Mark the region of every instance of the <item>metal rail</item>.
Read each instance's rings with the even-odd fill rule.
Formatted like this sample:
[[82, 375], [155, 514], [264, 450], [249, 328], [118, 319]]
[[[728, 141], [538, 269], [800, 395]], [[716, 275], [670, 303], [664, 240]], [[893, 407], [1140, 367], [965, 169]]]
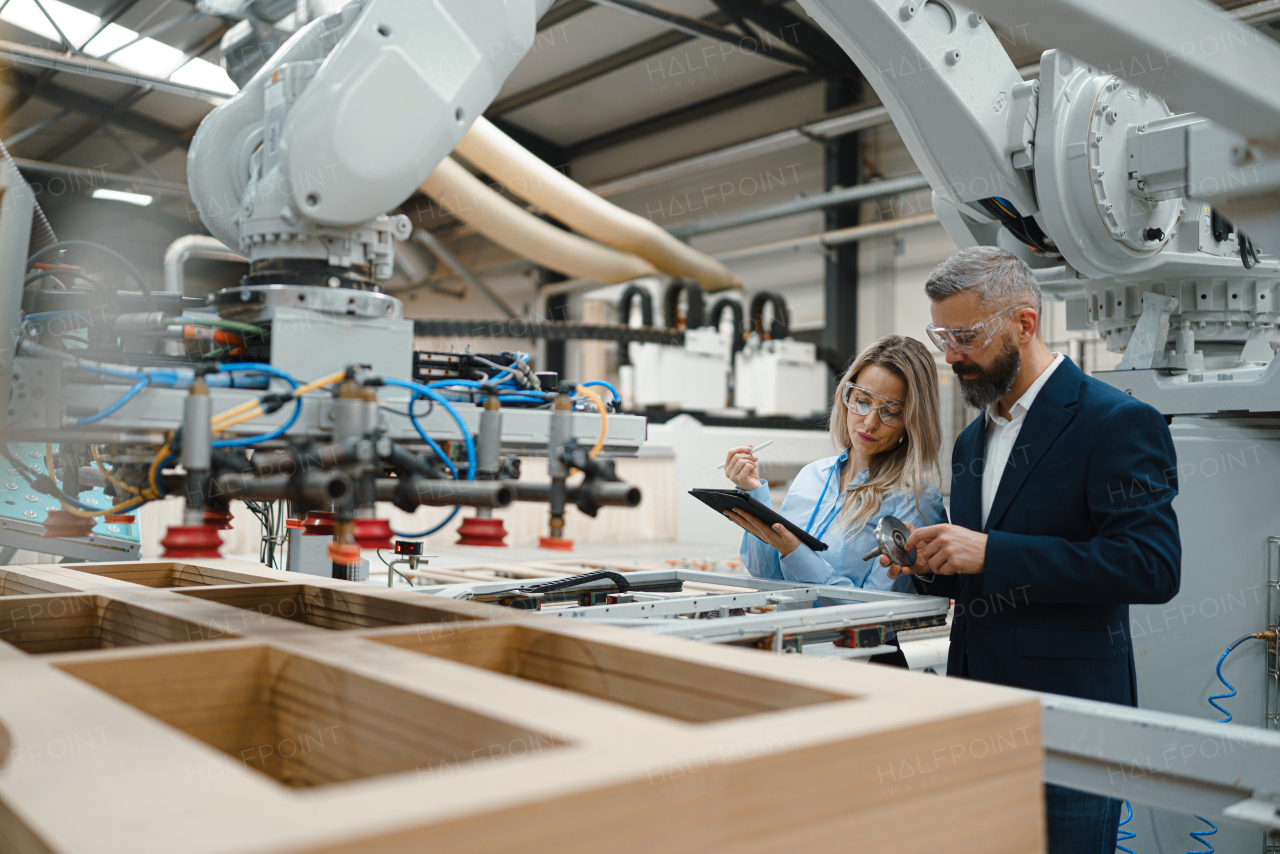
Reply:
[[[789, 649], [799, 651], [807, 644], [850, 640], [852, 630], [876, 627], [883, 628], [872, 645], [879, 645], [899, 631], [944, 625], [950, 604], [948, 599], [900, 593], [818, 585], [800, 585], [793, 582], [698, 571], [675, 569], [625, 572], [637, 601], [557, 607], [577, 595], [611, 591], [617, 588], [608, 578], [595, 579], [546, 600], [548, 616], [585, 620], [712, 643], [758, 645], [780, 652]], [[416, 592], [459, 598], [490, 599], [526, 586], [528, 580], [499, 581], [415, 587]], [[743, 592], [646, 595], [646, 591], [680, 591], [685, 582], [737, 588]], [[772, 613], [754, 614], [732, 613], [762, 607], [776, 608]]]
[[1231, 819], [1280, 831], [1280, 732], [1208, 721], [1185, 716], [1049, 694], [1039, 694], [1043, 710], [1043, 742], [1046, 754], [1044, 775], [1046, 782], [1177, 812]]
[[[1046, 782], [1164, 809], [1226, 819], [1280, 831], [1280, 732], [1057, 695], [1027, 692], [1041, 703]], [[888, 592], [810, 585], [744, 576], [674, 569], [627, 571], [633, 590], [687, 583], [712, 584], [737, 590], [689, 595], [636, 593], [634, 602], [548, 609], [545, 615], [568, 619], [584, 619], [646, 632], [714, 643], [755, 645], [779, 652], [803, 650], [804, 645], [850, 637], [850, 630], [883, 625], [889, 632], [943, 623], [949, 604], [946, 599]], [[523, 587], [528, 580], [506, 580], [414, 588], [418, 592], [491, 594]], [[1280, 600], [1280, 536], [1270, 538], [1269, 580], [1273, 603]], [[725, 612], [764, 606], [778, 608], [772, 613], [725, 616]], [[611, 581], [599, 578], [574, 590], [585, 591], [615, 588]]]

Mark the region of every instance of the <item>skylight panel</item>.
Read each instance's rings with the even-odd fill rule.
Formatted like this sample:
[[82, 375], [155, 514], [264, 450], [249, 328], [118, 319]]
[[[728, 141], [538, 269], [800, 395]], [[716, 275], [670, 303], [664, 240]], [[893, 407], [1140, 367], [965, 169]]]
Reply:
[[232, 95], [238, 91], [236, 86], [226, 73], [222, 67], [209, 61], [197, 58], [192, 60], [172, 74], [169, 78], [174, 82]]
[[111, 56], [109, 61], [144, 75], [163, 78], [183, 61], [184, 56], [181, 50], [150, 38], [146, 38], [117, 52]]

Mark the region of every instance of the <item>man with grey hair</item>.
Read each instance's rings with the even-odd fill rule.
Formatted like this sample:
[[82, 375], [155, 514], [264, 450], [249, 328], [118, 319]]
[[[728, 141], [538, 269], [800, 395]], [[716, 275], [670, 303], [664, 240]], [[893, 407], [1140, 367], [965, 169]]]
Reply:
[[[890, 566], [889, 577], [911, 573], [919, 591], [955, 599], [947, 674], [1035, 690], [1129, 705], [1137, 702], [1128, 605], [1166, 603], [1179, 592], [1181, 551], [1177, 520], [1171, 504], [1177, 491], [1175, 451], [1166, 421], [1157, 410], [1087, 376], [1061, 354], [1050, 352], [1040, 330], [1041, 293], [1030, 267], [1019, 258], [992, 246], [962, 249], [934, 270], [926, 285], [933, 322], [926, 330], [956, 374], [965, 401], [982, 412], [956, 440], [953, 456], [950, 512], [953, 523], [917, 528], [905, 545], [920, 549], [914, 567]], [[1121, 802], [1053, 785], [1045, 785], [1049, 854], [1112, 854]]]

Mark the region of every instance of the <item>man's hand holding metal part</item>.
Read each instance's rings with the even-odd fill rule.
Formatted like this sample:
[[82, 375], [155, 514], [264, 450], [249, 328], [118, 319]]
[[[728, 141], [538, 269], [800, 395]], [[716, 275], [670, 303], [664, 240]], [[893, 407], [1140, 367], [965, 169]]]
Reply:
[[984, 570], [987, 535], [953, 524], [941, 524], [918, 528], [904, 522], [912, 533], [903, 547], [908, 550], [915, 549], [917, 553], [917, 562], [911, 566], [903, 566], [892, 562], [888, 556], [880, 556], [881, 565], [887, 567], [889, 578], [896, 578], [901, 574], [920, 576], [933, 574], [944, 575], [979, 574]]

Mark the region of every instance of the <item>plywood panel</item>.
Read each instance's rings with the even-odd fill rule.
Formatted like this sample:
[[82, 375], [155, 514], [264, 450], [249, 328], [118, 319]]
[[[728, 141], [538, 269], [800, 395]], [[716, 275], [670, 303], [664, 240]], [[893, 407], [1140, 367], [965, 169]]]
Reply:
[[[882, 668], [712, 645], [339, 581], [160, 588], [112, 577], [162, 578], [173, 571], [144, 563], [109, 575], [13, 569], [95, 586], [85, 592], [6, 597], [0, 604], [0, 636], [28, 633], [15, 647], [0, 644], [0, 852], [19, 854], [361, 854], [426, 850], [456, 852], [770, 852], [800, 850], [1041, 852], [1044, 848], [1039, 703], [1021, 691]], [[229, 615], [241, 615], [239, 637], [216, 633]], [[302, 620], [272, 613], [286, 601], [296, 604]]]

